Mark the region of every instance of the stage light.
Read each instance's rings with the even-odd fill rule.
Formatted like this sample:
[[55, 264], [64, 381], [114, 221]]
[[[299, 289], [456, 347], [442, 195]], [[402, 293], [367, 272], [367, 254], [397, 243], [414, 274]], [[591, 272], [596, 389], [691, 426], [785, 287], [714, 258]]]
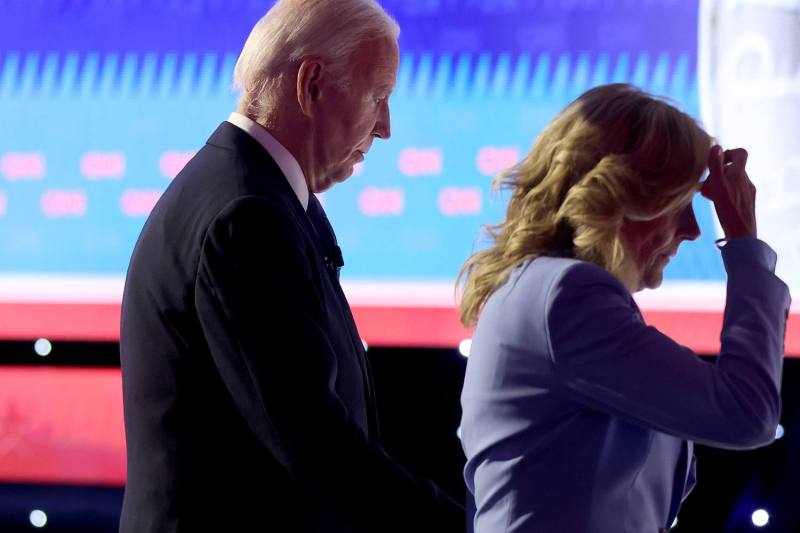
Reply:
[[51, 353], [52, 349], [52, 345], [50, 341], [41, 337], [40, 339], [36, 340], [34, 344], [34, 350], [36, 354], [42, 357], [46, 357]]
[[472, 343], [472, 339], [464, 339], [459, 343], [458, 350], [461, 355], [465, 357], [469, 357], [470, 352]]
[[781, 439], [784, 435], [785, 431], [783, 426], [780, 424], [778, 424], [776, 430], [775, 435], [775, 439]]
[[461, 440], [462, 436], [461, 426], [459, 426], [456, 431], [456, 435], [459, 440]]
[[364, 350], [367, 351], [368, 351], [369, 347], [367, 342], [366, 340], [362, 338], [361, 340], [363, 347]]
[[759, 528], [766, 526], [769, 522], [770, 517], [768, 512], [764, 509], [758, 509], [752, 513], [751, 518], [753, 525]]
[[676, 516], [670, 528], [671, 529], [675, 528], [678, 524], [678, 517]]
[[37, 528], [43, 528], [47, 523], [47, 517], [46, 513], [41, 510], [36, 509], [31, 512], [29, 516], [30, 523]]

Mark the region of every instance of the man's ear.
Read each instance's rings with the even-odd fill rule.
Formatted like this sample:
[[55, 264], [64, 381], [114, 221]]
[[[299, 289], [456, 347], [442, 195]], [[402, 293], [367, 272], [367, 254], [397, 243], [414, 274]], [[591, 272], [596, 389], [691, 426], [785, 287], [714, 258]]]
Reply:
[[313, 57], [303, 59], [298, 71], [296, 91], [299, 105], [303, 114], [310, 117], [313, 113], [313, 106], [318, 101], [321, 96], [322, 90], [322, 82], [324, 70], [324, 64], [319, 58]]

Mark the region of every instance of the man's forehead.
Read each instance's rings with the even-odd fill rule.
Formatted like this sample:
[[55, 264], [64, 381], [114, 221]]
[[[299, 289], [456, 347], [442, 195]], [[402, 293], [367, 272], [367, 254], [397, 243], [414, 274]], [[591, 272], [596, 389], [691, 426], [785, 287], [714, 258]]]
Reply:
[[396, 82], [398, 66], [398, 60], [396, 55], [392, 56], [388, 54], [376, 54], [372, 59], [371, 63], [370, 74], [374, 81], [374, 85], [379, 88], [392, 89]]
[[393, 89], [396, 83], [397, 73], [397, 68], [386, 67], [381, 69], [376, 70], [376, 77], [375, 75], [376, 82], [375, 84], [377, 88], [386, 89]]
[[390, 89], [394, 86], [399, 62], [399, 55], [397, 42], [390, 38], [384, 37], [364, 40], [354, 52], [352, 66], [352, 71], [353, 76], [362, 80], [373, 88], [385, 87]]

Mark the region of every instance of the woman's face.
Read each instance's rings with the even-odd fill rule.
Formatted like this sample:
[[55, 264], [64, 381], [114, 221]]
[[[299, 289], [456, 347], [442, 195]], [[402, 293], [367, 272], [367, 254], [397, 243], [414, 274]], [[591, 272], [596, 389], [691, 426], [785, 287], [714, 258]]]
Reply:
[[636, 221], [624, 220], [622, 231], [623, 244], [625, 248], [626, 263], [624, 267], [623, 282], [632, 293], [647, 288], [657, 288], [663, 280], [663, 270], [677, 252], [680, 245], [684, 240], [694, 240], [701, 234], [697, 223], [690, 198], [680, 209], [653, 220], [645, 221]]

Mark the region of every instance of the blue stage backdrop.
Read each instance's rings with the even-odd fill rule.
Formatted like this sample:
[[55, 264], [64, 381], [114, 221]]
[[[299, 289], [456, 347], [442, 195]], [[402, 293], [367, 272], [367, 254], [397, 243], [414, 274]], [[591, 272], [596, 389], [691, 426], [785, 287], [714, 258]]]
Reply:
[[[580, 93], [597, 84], [626, 81], [671, 99], [691, 114], [698, 115], [697, 52], [698, 3], [694, 0], [387, 0], [382, 2], [402, 26], [399, 80], [391, 102], [393, 136], [389, 142], [378, 142], [354, 177], [322, 197], [345, 254], [344, 281], [429, 282], [451, 285], [464, 259], [483, 242], [479, 238], [481, 225], [502, 219], [505, 199], [490, 192], [491, 178], [524, 155], [543, 126]], [[137, 235], [150, 209], [176, 173], [236, 105], [230, 81], [235, 60], [250, 28], [272, 2], [247, 0], [0, 0], [0, 277], [34, 273], [46, 277], [77, 276], [83, 279], [122, 279]], [[712, 242], [716, 235], [708, 203], [698, 198], [697, 213], [704, 236], [686, 246], [667, 268], [666, 280], [722, 280], [724, 270]]]
[[[453, 282], [468, 254], [486, 245], [480, 227], [503, 219], [507, 199], [491, 191], [492, 178], [524, 156], [545, 124], [573, 99], [594, 85], [625, 81], [672, 100], [689, 114], [698, 115], [698, 0], [384, 0], [383, 4], [399, 23], [401, 56], [397, 87], [391, 99], [392, 139], [378, 142], [351, 179], [323, 195], [322, 200], [339, 237], [345, 260], [342, 279], [363, 335], [384, 344], [450, 345], [463, 335], [453, 315]], [[87, 308], [86, 314], [19, 307], [19, 302], [119, 305], [128, 258], [147, 215], [170, 181], [235, 107], [237, 96], [232, 87], [232, 69], [249, 30], [273, 2], [250, 0], [0, 0], [0, 317], [5, 317], [0, 337], [52, 336], [113, 339], [119, 331], [113, 313]], [[665, 271], [665, 288], [639, 299], [645, 309], [713, 312], [718, 318], [724, 302], [724, 271], [713, 241], [717, 234], [711, 204], [698, 196], [695, 207], [703, 236], [686, 245]], [[435, 307], [452, 310], [436, 319], [401, 319], [358, 310], [377, 305], [386, 308]], [[715, 350], [718, 334], [716, 322], [708, 322], [703, 343], [696, 332], [682, 339], [696, 349]], [[38, 329], [44, 312], [54, 329]], [[423, 333], [411, 323], [426, 324], [430, 332]], [[394, 334], [376, 338], [374, 331]]]

